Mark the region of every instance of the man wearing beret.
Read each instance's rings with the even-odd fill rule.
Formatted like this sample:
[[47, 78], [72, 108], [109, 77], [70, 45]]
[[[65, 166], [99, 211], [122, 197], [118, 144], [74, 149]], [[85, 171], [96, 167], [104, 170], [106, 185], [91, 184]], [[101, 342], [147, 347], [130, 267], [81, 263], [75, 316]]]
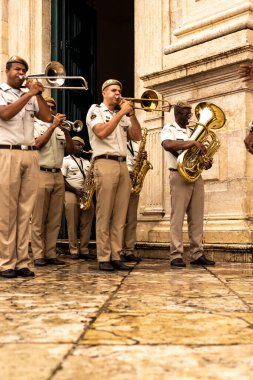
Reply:
[[90, 107], [86, 118], [91, 146], [93, 151], [94, 165], [94, 176], [96, 187], [96, 233], [97, 255], [100, 270], [104, 271], [123, 270], [129, 270], [129, 267], [124, 264], [120, 259], [120, 253], [122, 249], [123, 232], [131, 189], [131, 183], [126, 163], [127, 149], [127, 139], [140, 140], [142, 137], [140, 125], [135, 115], [133, 104], [134, 103], [121, 99], [122, 83], [115, 79], [109, 79], [103, 83], [102, 88], [103, 102], [99, 105], [95, 104]]
[[[94, 206], [92, 200], [89, 208], [85, 210], [80, 208], [80, 201], [84, 195], [83, 190], [86, 177], [92, 169], [89, 161], [83, 158], [82, 159], [83, 149], [85, 143], [83, 139], [77, 135], [72, 138], [74, 145], [74, 150], [73, 154], [63, 158], [62, 172], [65, 184], [65, 212], [67, 223], [69, 245], [70, 257], [73, 259], [95, 260], [96, 256], [89, 252], [88, 244], [89, 244], [93, 219], [94, 213]], [[80, 229], [80, 246], [78, 246], [78, 239], [77, 237], [78, 225]]]
[[0, 193], [1, 214], [0, 215], [0, 276], [7, 278], [13, 278], [18, 276], [25, 277], [33, 277], [34, 273], [28, 268], [29, 258], [28, 254], [29, 232], [29, 221], [35, 200], [39, 175], [38, 160], [34, 138], [34, 116], [45, 122], [50, 122], [52, 117], [49, 109], [45, 101], [41, 95], [43, 88], [42, 84], [37, 81], [29, 81], [27, 84], [28, 91], [21, 90], [28, 68], [28, 64], [24, 59], [18, 56], [13, 56], [6, 62], [6, 70], [7, 82], [0, 85], [0, 162], [1, 170]]
[[[204, 196], [204, 184], [201, 176], [194, 182], [187, 182], [177, 170], [177, 157], [183, 151], [196, 146], [202, 154], [206, 154], [206, 147], [200, 142], [193, 140], [188, 141], [191, 133], [191, 131], [187, 126], [192, 115], [191, 106], [188, 102], [179, 101], [174, 107], [175, 122], [165, 125], [161, 134], [161, 140], [163, 148], [168, 154], [168, 161], [170, 173], [171, 214], [170, 223], [170, 236], [171, 240], [170, 245], [170, 264], [172, 268], [181, 268], [186, 266], [182, 258], [183, 252], [183, 234], [182, 230], [185, 214], [187, 214], [187, 218], [190, 243], [191, 265], [201, 265], [210, 266], [215, 265], [215, 262], [207, 259], [204, 254], [202, 241], [203, 241]], [[212, 165], [211, 160], [206, 167], [208, 170]]]
[[40, 167], [39, 176], [39, 186], [36, 198], [35, 206], [32, 214], [31, 235], [31, 247], [35, 266], [58, 265], [65, 265], [64, 261], [58, 259], [56, 253], [56, 244], [61, 224], [62, 213], [64, 201], [64, 180], [61, 171], [65, 147], [68, 154], [73, 152], [73, 142], [68, 130], [61, 127], [62, 122], [66, 119], [66, 115], [58, 113], [55, 116], [56, 104], [54, 98], [48, 97], [44, 99], [53, 117], [52, 123], [44, 123], [36, 119], [34, 125], [35, 129], [34, 133], [36, 146], [39, 151], [39, 163]]

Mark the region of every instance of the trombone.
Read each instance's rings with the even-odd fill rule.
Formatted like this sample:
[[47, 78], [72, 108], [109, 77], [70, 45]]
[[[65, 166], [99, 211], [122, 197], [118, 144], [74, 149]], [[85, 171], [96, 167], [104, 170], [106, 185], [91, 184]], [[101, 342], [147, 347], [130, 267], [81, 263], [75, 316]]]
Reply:
[[[143, 110], [147, 112], [159, 111], [170, 112], [170, 111], [173, 106], [167, 101], [158, 99], [158, 95], [155, 91], [148, 89], [150, 90], [146, 90], [142, 95], [141, 98], [134, 98], [124, 97], [120, 99], [135, 102], [133, 103], [138, 103], [142, 106], [140, 107], [134, 107], [135, 109], [139, 109]], [[163, 105], [161, 105], [161, 108], [157, 108], [159, 102], [166, 103]]]
[[[45, 69], [45, 73], [37, 74], [32, 74], [25, 76], [21, 76], [20, 74], [20, 79], [46, 79], [50, 86], [44, 86], [44, 88], [61, 89], [71, 89], [88, 90], [88, 84], [84, 77], [80, 76], [66, 76], [66, 73], [64, 67], [60, 62], [56, 61], [53, 61], [48, 63]], [[80, 79], [82, 82], [82, 86], [63, 86], [65, 81], [65, 79]]]

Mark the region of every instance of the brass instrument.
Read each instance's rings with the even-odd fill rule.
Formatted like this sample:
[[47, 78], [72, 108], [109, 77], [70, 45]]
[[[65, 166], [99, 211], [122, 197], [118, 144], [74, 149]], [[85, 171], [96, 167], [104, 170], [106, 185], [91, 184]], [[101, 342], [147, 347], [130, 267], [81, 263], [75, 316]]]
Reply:
[[[20, 79], [46, 79], [50, 86], [44, 86], [44, 88], [57, 89], [69, 89], [88, 90], [88, 84], [86, 80], [81, 76], [66, 76], [66, 73], [64, 67], [60, 62], [56, 61], [53, 61], [48, 63], [45, 69], [45, 73], [36, 74], [32, 74], [25, 76], [19, 75]], [[63, 86], [65, 82], [65, 79], [78, 79], [82, 81], [82, 86], [77, 87], [69, 86]]]
[[143, 133], [141, 142], [139, 146], [139, 150], [137, 155], [135, 164], [133, 168], [132, 188], [131, 193], [135, 194], [139, 194], [143, 186], [144, 179], [148, 171], [148, 170], [153, 169], [153, 167], [151, 163], [145, 158], [143, 158], [143, 154], [145, 150], [146, 140], [147, 135], [148, 131], [146, 127]]
[[68, 120], [64, 120], [60, 125], [60, 126], [61, 129], [65, 129], [69, 131], [73, 131], [78, 133], [79, 132], [83, 129], [83, 122], [80, 120], [76, 120], [73, 122], [72, 122]]
[[90, 207], [92, 200], [93, 195], [95, 191], [94, 173], [93, 172], [94, 168], [94, 164], [95, 160], [93, 159], [92, 158], [88, 172], [85, 178], [83, 189], [83, 195], [80, 199], [80, 209], [83, 210], [88, 210]]
[[[135, 109], [139, 109], [143, 110], [147, 112], [160, 111], [164, 111], [168, 112], [171, 110], [172, 106], [168, 101], [158, 99], [158, 95], [155, 91], [148, 89], [150, 90], [146, 90], [142, 95], [141, 98], [137, 98], [123, 97], [122, 100], [132, 101], [134, 103], [140, 103], [141, 107], [141, 108], [138, 107], [134, 107]], [[165, 103], [165, 105], [162, 105], [161, 108], [157, 108], [159, 102]]]
[[204, 155], [200, 153], [200, 150], [195, 146], [182, 152], [177, 159], [178, 170], [185, 180], [189, 182], [193, 182], [197, 180], [201, 174], [202, 171], [206, 168], [206, 164], [211, 161], [213, 156], [221, 145], [215, 133], [210, 129], [219, 129], [223, 127], [226, 120], [224, 112], [215, 104], [207, 102], [200, 102], [195, 109], [195, 114], [198, 121], [195, 126], [190, 137], [189, 141], [194, 140], [202, 143], [207, 148], [207, 152]]

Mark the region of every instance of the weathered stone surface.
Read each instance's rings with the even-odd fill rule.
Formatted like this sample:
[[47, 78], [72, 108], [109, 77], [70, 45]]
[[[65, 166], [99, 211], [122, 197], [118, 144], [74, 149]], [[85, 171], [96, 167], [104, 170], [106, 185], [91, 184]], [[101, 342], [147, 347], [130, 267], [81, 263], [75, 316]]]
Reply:
[[10, 280], [0, 279], [0, 367], [1, 380], [80, 380], [84, 379], [95, 380], [126, 380], [130, 378], [136, 380], [152, 379], [199, 380], [204, 378], [210, 380], [251, 380], [252, 375], [253, 335], [252, 325], [253, 321], [253, 264], [219, 263], [214, 267], [207, 268], [187, 266], [183, 269], [170, 269], [168, 260], [144, 260], [137, 265], [131, 264], [132, 271], [128, 272], [103, 273], [98, 271], [96, 262], [74, 262], [66, 257], [66, 265], [62, 267], [47, 267], [40, 269], [35, 268], [36, 275], [34, 279], [16, 279]]

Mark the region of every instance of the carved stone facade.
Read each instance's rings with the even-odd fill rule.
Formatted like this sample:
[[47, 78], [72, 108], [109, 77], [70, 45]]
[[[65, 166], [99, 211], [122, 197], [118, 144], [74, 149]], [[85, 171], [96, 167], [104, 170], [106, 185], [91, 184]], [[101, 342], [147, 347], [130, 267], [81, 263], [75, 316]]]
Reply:
[[[238, 77], [237, 71], [240, 63], [253, 61], [253, 0], [135, 0], [135, 93], [125, 95], [139, 97], [147, 87], [158, 92], [160, 97], [173, 104], [179, 99], [190, 101], [194, 108], [200, 101], [210, 101], [221, 107], [227, 118], [225, 126], [216, 133], [221, 142], [221, 147], [215, 156], [213, 168], [203, 174], [205, 181], [205, 243], [211, 245], [232, 246], [243, 249], [252, 247], [253, 213], [253, 191], [252, 187], [253, 167], [253, 157], [246, 152], [243, 142], [249, 122], [253, 117], [253, 82], [243, 84]], [[1, 31], [0, 36], [0, 53], [1, 81], [5, 80], [4, 68], [7, 58], [14, 54], [24, 57], [30, 65], [29, 73], [41, 73], [50, 60], [51, 46], [51, 0], [22, 0], [18, 7], [15, 0], [2, 0], [0, 4]], [[166, 162], [166, 155], [160, 144], [160, 132], [163, 126], [173, 119], [173, 111], [163, 113], [159, 111], [151, 113], [138, 111], [138, 115], [143, 127], [148, 127], [147, 149], [153, 168], [146, 176], [139, 209], [138, 242], [163, 245], [169, 244], [170, 215], [170, 203], [169, 174]], [[184, 228], [184, 236], [187, 241], [187, 232]]]
[[0, 19], [1, 23], [0, 40], [0, 63], [1, 73], [0, 78], [1, 82], [5, 80], [5, 64], [8, 58], [13, 55], [18, 55], [24, 58], [29, 63], [29, 73], [43, 73], [46, 65], [50, 61], [51, 55], [51, 0], [35, 0], [31, 1], [27, 0], [22, 0], [18, 3], [14, 0], [1, 0], [0, 5]]
[[[253, 213], [253, 157], [246, 152], [243, 141], [250, 121], [253, 117], [253, 99], [252, 95], [253, 83], [241, 83], [237, 73], [240, 63], [253, 61], [253, 1], [236, 0], [161, 0], [135, 0], [136, 36], [136, 79], [136, 94], [141, 95], [146, 88], [153, 89], [172, 104], [180, 99], [189, 101], [194, 108], [199, 102], [208, 101], [216, 104], [224, 111], [227, 121], [224, 127], [215, 131], [221, 142], [221, 147], [214, 157], [214, 164], [211, 170], [204, 172], [205, 186], [205, 220], [204, 241], [206, 245], [218, 245], [222, 248], [231, 247], [243, 249], [252, 247]], [[170, 216], [170, 203], [169, 174], [166, 162], [166, 153], [161, 148], [159, 135], [163, 125], [173, 120], [173, 109], [170, 113], [165, 112], [163, 117], [162, 112], [146, 113], [139, 111], [138, 115], [144, 127], [148, 127], [147, 150], [154, 169], [148, 172], [142, 193], [139, 212], [138, 241], [161, 245], [169, 242]], [[187, 232], [185, 224], [184, 237], [187, 242]]]

